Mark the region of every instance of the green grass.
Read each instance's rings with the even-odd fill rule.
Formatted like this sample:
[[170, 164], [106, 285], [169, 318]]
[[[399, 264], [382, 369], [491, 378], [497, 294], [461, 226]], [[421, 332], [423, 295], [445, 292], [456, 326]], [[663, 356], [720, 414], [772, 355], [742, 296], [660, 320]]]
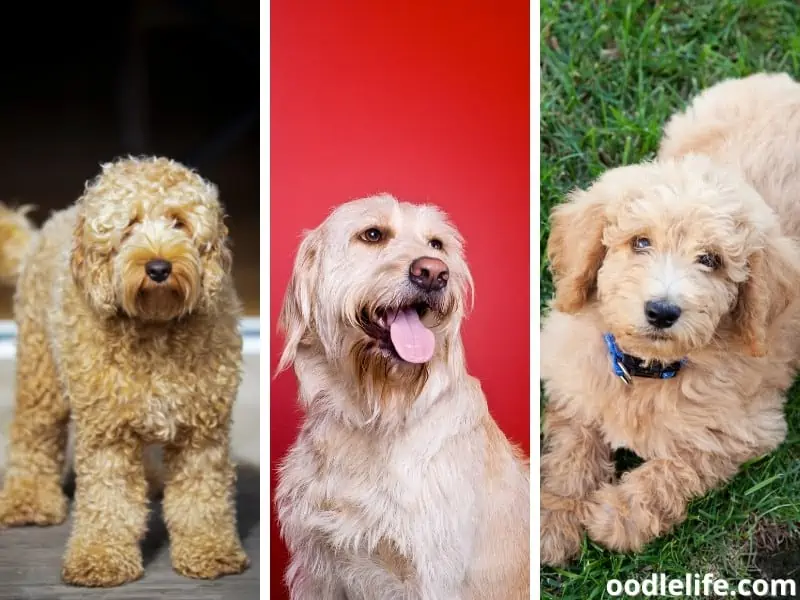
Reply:
[[[600, 2], [596, 0], [564, 1], [541, 2], [541, 151], [540, 174], [541, 210], [541, 285], [542, 311], [553, 293], [544, 253], [549, 210], [573, 187], [584, 187], [606, 169], [654, 157], [664, 123], [671, 114], [684, 106], [692, 95], [722, 79], [763, 71], [785, 71], [800, 78], [800, 5], [792, 1], [758, 0]], [[543, 569], [541, 577], [543, 597], [585, 599], [607, 597], [605, 586], [607, 579], [643, 578], [654, 572], [682, 578], [687, 572], [712, 572], [735, 581], [747, 576], [753, 559], [752, 532], [768, 523], [800, 524], [800, 386], [792, 391], [787, 411], [790, 424], [790, 436], [778, 451], [754, 464], [747, 465], [728, 486], [692, 503], [687, 521], [672, 534], [655, 541], [637, 556], [608, 552], [586, 540], [581, 561], [568, 570]]]

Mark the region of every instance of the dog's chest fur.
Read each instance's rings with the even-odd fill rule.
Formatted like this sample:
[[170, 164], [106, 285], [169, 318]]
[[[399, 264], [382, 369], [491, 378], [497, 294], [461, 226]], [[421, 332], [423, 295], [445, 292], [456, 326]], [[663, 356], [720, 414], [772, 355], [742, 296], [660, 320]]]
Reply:
[[[94, 319], [82, 309], [73, 306], [69, 312], [70, 320], [65, 320], [63, 310], [51, 317], [50, 329], [57, 342], [51, 345], [51, 351], [72, 411], [79, 414], [90, 408], [92, 420], [101, 421], [107, 414], [110, 428], [130, 428], [147, 443], [177, 442], [186, 431], [201, 429], [212, 429], [230, 417], [231, 407], [240, 378], [240, 356], [241, 342], [235, 317], [223, 315], [212, 324], [189, 321], [183, 326], [165, 326], [136, 335], [130, 327], [126, 328], [114, 323], [76, 326], [74, 321]], [[91, 390], [106, 389], [108, 393], [101, 398]], [[66, 296], [65, 301], [77, 304], [78, 300]]]
[[[611, 448], [626, 447], [645, 459], [670, 457], [687, 450], [749, 453], [748, 448], [773, 447], [785, 430], [782, 417], [783, 396], [777, 386], [771, 390], [754, 361], [730, 354], [722, 362], [718, 358], [700, 356], [686, 365], [674, 379], [663, 380], [638, 378], [630, 385], [623, 383], [612, 371], [609, 356], [602, 340], [602, 331], [578, 318], [554, 312], [542, 333], [542, 347], [548, 349], [542, 360], [542, 375], [550, 402], [577, 421], [597, 426]], [[564, 376], [567, 363], [573, 372], [568, 378]]]
[[[282, 477], [277, 493], [278, 509], [285, 536], [296, 547], [317, 547], [320, 553], [336, 563], [332, 568], [339, 574], [349, 598], [356, 600], [371, 598], [414, 597], [401, 595], [429, 588], [435, 579], [461, 581], [466, 571], [475, 536], [481, 476], [480, 449], [462, 446], [452, 425], [446, 427], [444, 413], [426, 419], [412, 430], [386, 438], [375, 437], [374, 433], [351, 429], [323, 418], [309, 418], [282, 466]], [[374, 589], [361, 588], [369, 581]]]

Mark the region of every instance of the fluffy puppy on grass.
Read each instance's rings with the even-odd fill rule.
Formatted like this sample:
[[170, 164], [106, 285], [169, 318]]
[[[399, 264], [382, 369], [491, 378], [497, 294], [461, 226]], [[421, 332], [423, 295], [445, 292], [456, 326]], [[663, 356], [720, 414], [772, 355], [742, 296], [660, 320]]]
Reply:
[[529, 468], [526, 459], [507, 440], [490, 415], [479, 382], [467, 374], [460, 330], [471, 280], [459, 235], [437, 208], [401, 203], [386, 194], [340, 205], [321, 226], [307, 234], [300, 247], [280, 317], [286, 341], [279, 369], [293, 364], [299, 381], [299, 401], [306, 414], [300, 434], [281, 466], [276, 498], [281, 529], [292, 555], [286, 578], [294, 600], [520, 600], [529, 598]]
[[[578, 554], [583, 530], [598, 543], [619, 551], [635, 551], [684, 520], [688, 501], [729, 480], [743, 463], [772, 451], [786, 436], [783, 404], [800, 356], [800, 251], [794, 240], [800, 233], [800, 155], [795, 147], [800, 136], [800, 88], [786, 76], [760, 76], [724, 83], [701, 94], [686, 113], [670, 120], [657, 162], [610, 170], [585, 191], [576, 191], [552, 212], [548, 254], [556, 286], [555, 301], [542, 329], [542, 376], [548, 397], [541, 475], [541, 556], [544, 564], [561, 565]], [[611, 450], [627, 446], [646, 461], [615, 481]]]
[[[74, 525], [63, 562], [62, 577], [68, 583], [86, 586], [112, 586], [136, 579], [143, 574], [141, 547], [148, 511], [143, 453], [146, 444], [163, 444], [165, 474], [163, 503], [174, 569], [188, 577], [211, 578], [244, 570], [248, 562], [239, 541], [232, 498], [235, 475], [229, 454], [229, 431], [232, 406], [240, 380], [241, 340], [238, 328], [239, 304], [230, 276], [231, 256], [216, 187], [188, 169], [166, 158], [129, 158], [105, 165], [74, 206], [54, 214], [37, 233], [18, 213], [0, 212], [0, 232], [5, 232], [0, 249], [8, 277], [19, 276], [14, 309], [19, 331], [17, 354], [16, 407], [11, 427], [8, 464], [0, 500], [0, 525], [55, 524], [65, 520], [68, 504], [61, 487], [68, 419], [74, 422], [76, 487]], [[28, 250], [18, 251], [23, 238]]]

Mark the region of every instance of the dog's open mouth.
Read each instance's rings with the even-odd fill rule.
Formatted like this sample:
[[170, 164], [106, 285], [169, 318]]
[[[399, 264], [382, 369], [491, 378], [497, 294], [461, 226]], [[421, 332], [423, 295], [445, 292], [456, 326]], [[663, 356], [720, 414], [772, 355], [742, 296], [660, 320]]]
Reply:
[[433, 357], [436, 342], [434, 333], [424, 325], [421, 319], [432, 309], [426, 302], [415, 302], [410, 304], [392, 308], [378, 308], [371, 318], [366, 308], [362, 310], [360, 322], [362, 329], [371, 337], [377, 340], [383, 349], [390, 351], [404, 361], [415, 364], [427, 363]]

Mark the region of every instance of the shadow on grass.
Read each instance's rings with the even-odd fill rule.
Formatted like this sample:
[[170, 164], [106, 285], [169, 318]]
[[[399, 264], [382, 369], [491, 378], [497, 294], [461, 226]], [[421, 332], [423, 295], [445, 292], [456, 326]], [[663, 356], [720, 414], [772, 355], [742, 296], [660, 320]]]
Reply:
[[794, 581], [794, 594], [789, 594], [790, 590], [785, 586], [782, 593], [778, 587], [770, 598], [797, 598], [800, 591], [800, 536], [796, 529], [786, 524], [770, 524], [761, 526], [757, 531], [755, 537], [755, 555], [753, 561], [753, 577], [770, 581], [777, 580]]

